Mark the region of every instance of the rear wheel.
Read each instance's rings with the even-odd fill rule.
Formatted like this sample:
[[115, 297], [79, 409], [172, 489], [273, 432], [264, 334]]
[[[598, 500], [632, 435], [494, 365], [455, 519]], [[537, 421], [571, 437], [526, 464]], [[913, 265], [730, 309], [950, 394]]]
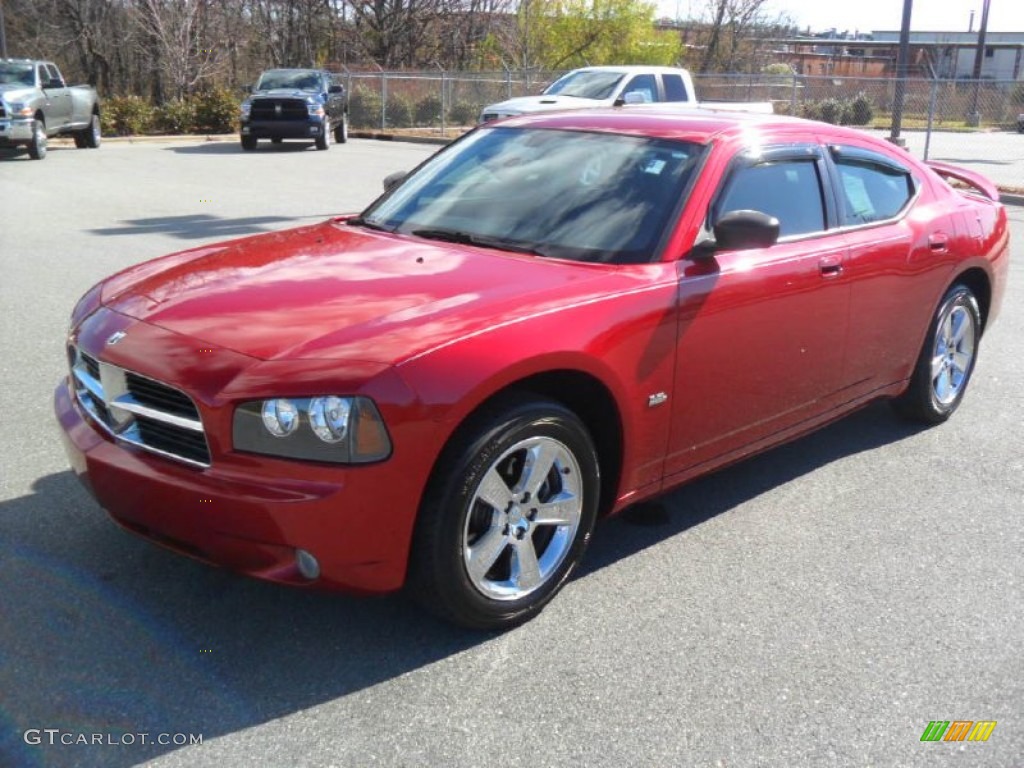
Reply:
[[409, 588], [426, 609], [467, 628], [506, 629], [534, 617], [561, 588], [580, 560], [589, 541], [598, 509], [599, 462], [589, 433], [576, 415], [557, 402], [524, 398], [512, 399], [482, 415], [447, 448], [424, 495], [409, 570]]
[[273, 137], [271, 140], [272, 144], [278, 145], [283, 143], [283, 138], [281, 137]]
[[241, 146], [243, 150], [247, 151], [251, 151], [256, 149], [257, 143], [257, 139], [252, 136], [241, 136]]
[[977, 301], [971, 290], [963, 284], [956, 284], [946, 293], [935, 314], [906, 392], [892, 402], [899, 413], [908, 418], [930, 424], [938, 424], [948, 419], [961, 403], [974, 368], [981, 334], [981, 317]]
[[32, 137], [28, 145], [28, 150], [30, 158], [38, 160], [44, 159], [46, 155], [48, 143], [44, 123], [38, 119], [33, 121], [32, 132]]

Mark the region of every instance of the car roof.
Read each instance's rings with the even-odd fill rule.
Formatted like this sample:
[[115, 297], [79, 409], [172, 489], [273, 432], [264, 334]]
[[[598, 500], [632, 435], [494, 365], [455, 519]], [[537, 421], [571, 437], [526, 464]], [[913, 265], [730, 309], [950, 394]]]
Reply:
[[543, 112], [508, 118], [492, 124], [498, 126], [542, 128], [630, 134], [660, 138], [669, 138], [703, 143], [752, 133], [773, 134], [814, 134], [834, 137], [838, 140], [845, 137], [868, 141], [876, 146], [885, 146], [885, 142], [879, 140], [864, 131], [781, 115], [715, 109], [681, 104], [676, 106], [660, 104]]
[[687, 70], [681, 68], [657, 65], [596, 65], [578, 68], [572, 71], [598, 71], [616, 72], [627, 73], [648, 73], [652, 72], [669, 73], [678, 73], [687, 72]]

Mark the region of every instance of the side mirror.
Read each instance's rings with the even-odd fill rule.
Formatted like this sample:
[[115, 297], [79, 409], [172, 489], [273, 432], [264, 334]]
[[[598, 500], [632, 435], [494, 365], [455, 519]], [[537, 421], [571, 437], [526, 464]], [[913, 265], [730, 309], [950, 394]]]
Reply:
[[343, 92], [343, 87], [339, 84], [331, 84], [328, 89], [328, 93], [333, 94], [338, 94]]
[[778, 219], [762, 212], [753, 210], [736, 210], [725, 214], [715, 223], [713, 229], [717, 250], [737, 250], [769, 247], [775, 244], [779, 238], [780, 226]]
[[407, 171], [397, 171], [384, 178], [383, 183], [384, 192], [390, 192], [395, 187], [402, 182], [407, 175]]

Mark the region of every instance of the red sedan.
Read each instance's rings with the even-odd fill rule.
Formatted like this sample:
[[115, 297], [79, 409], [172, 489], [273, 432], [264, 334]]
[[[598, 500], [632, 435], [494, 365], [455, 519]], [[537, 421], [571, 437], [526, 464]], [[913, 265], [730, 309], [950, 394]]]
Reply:
[[1006, 215], [990, 182], [965, 170], [925, 163], [861, 132], [801, 120], [731, 113], [672, 113], [625, 108], [519, 118], [479, 128], [423, 163], [360, 215], [194, 249], [132, 267], [91, 288], [74, 310], [68, 344], [70, 375], [56, 390], [56, 409], [73, 469], [118, 524], [185, 554], [274, 581], [375, 593], [407, 587], [431, 610], [462, 625], [501, 629], [531, 618], [558, 592], [582, 557], [596, 519], [825, 424], [877, 398], [890, 398], [900, 414], [932, 424], [948, 419], [964, 397], [984, 331], [999, 313], [1009, 258]]

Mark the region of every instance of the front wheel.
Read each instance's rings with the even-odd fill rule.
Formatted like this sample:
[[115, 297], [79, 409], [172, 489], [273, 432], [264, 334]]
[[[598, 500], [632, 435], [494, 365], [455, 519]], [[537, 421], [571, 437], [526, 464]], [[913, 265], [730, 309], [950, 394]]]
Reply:
[[244, 151], [251, 151], [256, 149], [257, 143], [258, 140], [253, 136], [243, 135], [240, 140], [241, 146]]
[[982, 324], [978, 303], [973, 293], [966, 285], [956, 284], [950, 288], [940, 303], [932, 322], [906, 392], [893, 401], [895, 409], [905, 417], [928, 424], [938, 424], [949, 418], [962, 401], [976, 362]]
[[329, 150], [330, 130], [329, 124], [325, 118], [322, 126], [322, 130], [315, 140], [315, 145], [317, 150]]
[[339, 124], [335, 128], [334, 135], [336, 143], [341, 144], [347, 143], [348, 137], [348, 129], [347, 116], [343, 115]]
[[576, 415], [557, 402], [523, 397], [510, 400], [480, 416], [447, 448], [424, 495], [409, 570], [409, 589], [425, 608], [456, 624], [477, 629], [506, 629], [534, 617], [562, 587], [586, 550], [596, 517], [600, 485], [598, 457], [588, 431]]
[[31, 159], [40, 160], [46, 157], [48, 143], [44, 125], [42, 121], [37, 119], [33, 121], [32, 130], [32, 137], [28, 145], [28, 151]]

